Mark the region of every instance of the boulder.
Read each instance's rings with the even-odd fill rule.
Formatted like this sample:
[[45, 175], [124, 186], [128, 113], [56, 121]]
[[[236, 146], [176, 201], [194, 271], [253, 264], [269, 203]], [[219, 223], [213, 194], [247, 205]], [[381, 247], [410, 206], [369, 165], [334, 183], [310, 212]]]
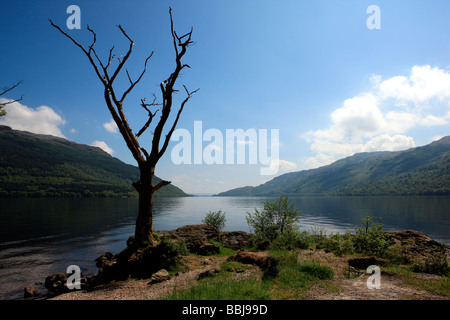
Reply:
[[412, 265], [413, 271], [429, 273], [444, 274], [448, 272], [450, 260], [450, 247], [443, 243], [436, 242], [428, 236], [421, 232], [413, 230], [402, 230], [404, 231], [390, 232], [385, 232], [383, 233], [390, 243], [393, 248], [397, 248], [398, 253], [402, 256], [403, 262]]
[[217, 274], [220, 270], [219, 268], [212, 268], [214, 269], [209, 269], [202, 272], [198, 274], [197, 280], [200, 280], [206, 278], [212, 277]]
[[402, 254], [407, 255], [420, 256], [424, 258], [439, 253], [443, 255], [448, 259], [450, 258], [450, 247], [446, 244], [437, 242], [425, 234], [421, 232], [413, 230], [403, 230], [405, 231], [390, 232], [386, 232], [382, 233], [389, 239], [391, 245], [397, 245], [402, 248]]
[[169, 231], [160, 231], [156, 233], [167, 236], [170, 239], [174, 241], [182, 241], [185, 243], [188, 250], [194, 253], [196, 253], [200, 247], [204, 244], [209, 242], [210, 240], [219, 241], [220, 237], [220, 231], [216, 226], [204, 224], [197, 225], [189, 225], [181, 227], [175, 230]]
[[259, 267], [267, 274], [272, 275], [276, 275], [278, 272], [278, 260], [272, 257], [268, 256], [267, 252], [256, 251], [252, 251], [244, 250], [228, 258], [229, 261], [235, 261], [240, 262], [246, 264], [250, 264], [255, 265]]
[[112, 261], [114, 256], [113, 254], [109, 252], [105, 252], [105, 253], [101, 255], [101, 256], [96, 259], [95, 258], [96, 264], [96, 266], [99, 268], [101, 268], [108, 264]]
[[151, 284], [159, 283], [170, 279], [170, 276], [167, 270], [163, 269], [161, 269], [152, 275], [149, 282], [148, 281], [149, 286]]
[[34, 297], [38, 295], [38, 289], [36, 287], [32, 286], [29, 286], [24, 288], [24, 298], [29, 298]]
[[250, 245], [250, 240], [252, 236], [252, 234], [242, 231], [222, 231], [220, 235], [220, 241], [224, 247], [230, 248], [234, 250], [241, 250]]
[[67, 274], [63, 273], [58, 273], [47, 276], [45, 280], [45, 286], [48, 290], [52, 292], [59, 293], [64, 291], [68, 288], [67, 287], [66, 283], [68, 278]]
[[386, 265], [386, 261], [385, 260], [373, 257], [355, 257], [357, 258], [352, 258], [348, 260], [348, 262], [349, 266], [354, 268], [357, 269], [367, 269], [370, 265], [382, 266]]
[[200, 255], [206, 255], [204, 256], [210, 255], [217, 254], [220, 252], [220, 248], [216, 245], [209, 243], [204, 243], [200, 246], [199, 246], [195, 253], [199, 254]]

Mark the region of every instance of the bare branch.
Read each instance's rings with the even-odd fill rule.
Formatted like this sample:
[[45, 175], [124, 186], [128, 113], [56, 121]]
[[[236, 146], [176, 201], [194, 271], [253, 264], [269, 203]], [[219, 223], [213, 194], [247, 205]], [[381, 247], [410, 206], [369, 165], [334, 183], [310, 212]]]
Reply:
[[4, 91], [0, 93], [0, 96], [2, 96], [7, 93], [11, 91], [23, 83], [23, 80], [20, 81], [14, 85], [10, 87], [3, 88]]
[[136, 139], [140, 137], [150, 125], [154, 117], [160, 109], [158, 109], [153, 113], [152, 114], [149, 110], [149, 118], [145, 124], [138, 133], [138, 134], [135, 135]]
[[[2, 116], [6, 115], [6, 111], [2, 108], [5, 106], [12, 103], [21, 101], [23, 99], [23, 95], [21, 95], [20, 99], [11, 100], [6, 102], [0, 103], [0, 116]], [[11, 91], [23, 83], [23, 80], [22, 80], [10, 87], [6, 87], [2, 89], [4, 91], [0, 93], [0, 96], [2, 96], [7, 93]]]
[[121, 61], [119, 58], [119, 64], [116, 70], [110, 80], [110, 84], [112, 85], [112, 84], [119, 73], [123, 66], [131, 55], [134, 43], [131, 39], [119, 24], [118, 27], [120, 30], [124, 35], [130, 42], [130, 46], [128, 51], [127, 53]]
[[170, 181], [164, 181], [164, 180], [160, 182], [153, 188], [153, 192], [154, 192], [163, 187], [171, 183]]
[[[78, 47], [83, 51], [88, 58], [96, 73], [98, 77], [106, 87], [107, 84], [105, 78], [103, 77], [99, 71], [97, 66], [92, 57], [90, 53], [80, 44], [58, 26], [54, 24], [52, 20], [49, 19], [51, 25], [55, 28], [61, 33], [68, 38]], [[92, 49], [95, 43], [95, 38], [94, 41], [92, 45], [90, 46], [90, 50]]]
[[114, 51], [115, 46], [113, 46], [110, 50], [109, 54], [108, 63], [106, 66], [106, 70], [109, 67], [115, 55], [112, 55], [113, 49]]
[[130, 76], [129, 75], [128, 70], [126, 70], [127, 75], [131, 85], [130, 86], [124, 93], [120, 101], [122, 103], [126, 97], [132, 90], [136, 84], [138, 84], [141, 80], [147, 69], [147, 65], [148, 61], [152, 56], [154, 52], [152, 52], [147, 58], [145, 61], [144, 66], [144, 68], [138, 79], [134, 82], [132, 81]]
[[190, 93], [184, 84], [183, 86], [187, 94], [187, 96], [183, 102], [182, 103], [178, 112], [175, 120], [169, 132], [166, 136], [163, 146], [161, 150], [158, 154], [158, 159], [162, 157], [162, 156], [165, 152], [168, 146], [171, 137], [174, 131], [179, 120], [181, 114], [184, 108], [184, 106], [192, 96], [194, 94], [200, 90], [198, 89], [197, 89], [191, 92]]

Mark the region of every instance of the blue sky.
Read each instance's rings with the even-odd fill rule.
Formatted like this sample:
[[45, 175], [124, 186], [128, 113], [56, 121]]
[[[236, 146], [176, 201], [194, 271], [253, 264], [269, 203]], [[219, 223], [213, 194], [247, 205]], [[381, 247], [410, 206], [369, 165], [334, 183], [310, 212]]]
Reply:
[[[279, 174], [317, 167], [358, 152], [385, 150], [401, 150], [426, 144], [450, 133], [450, 36], [450, 1], [338, 1], [189, 0], [185, 1], [74, 1], [23, 1], [2, 1], [0, 19], [2, 52], [0, 62], [0, 88], [23, 80], [23, 84], [2, 98], [14, 99], [24, 95], [23, 100], [8, 106], [8, 114], [0, 123], [17, 129], [63, 136], [78, 143], [107, 146], [113, 156], [131, 164], [136, 164], [120, 135], [108, 124], [112, 119], [103, 100], [103, 88], [84, 54], [49, 24], [49, 18], [84, 45], [91, 44], [91, 35], [86, 29], [87, 23], [97, 34], [97, 51], [106, 60], [109, 49], [115, 44], [115, 52], [125, 54], [128, 44], [116, 26], [120, 24], [135, 42], [133, 53], [127, 65], [132, 77], [137, 78], [147, 54], [155, 50], [144, 78], [127, 99], [124, 108], [133, 130], [137, 132], [146, 120], [146, 114], [139, 104], [141, 98], [151, 99], [153, 93], [159, 95], [159, 83], [170, 75], [174, 67], [174, 54], [170, 32], [169, 5], [173, 8], [175, 29], [182, 35], [193, 27], [194, 44], [183, 59], [192, 69], [185, 69], [178, 83], [180, 90], [183, 83], [191, 90], [200, 89], [186, 105], [178, 126], [194, 135], [194, 121], [202, 121], [203, 131], [216, 128], [225, 135], [227, 129], [279, 129]], [[173, 164], [171, 152], [178, 142], [172, 141], [166, 153], [157, 166], [156, 174], [191, 193], [214, 193], [246, 185], [257, 185], [275, 177], [260, 174], [261, 164]], [[65, 23], [70, 16], [66, 11], [69, 5], [78, 5], [81, 11], [81, 29], [68, 30]], [[380, 29], [369, 29], [365, 23], [372, 14], [365, 12], [371, 4], [380, 7]], [[142, 146], [149, 145], [151, 137], [148, 131], [140, 140]], [[124, 78], [117, 90], [122, 91], [128, 81]], [[178, 100], [185, 98], [181, 90], [177, 95]]]

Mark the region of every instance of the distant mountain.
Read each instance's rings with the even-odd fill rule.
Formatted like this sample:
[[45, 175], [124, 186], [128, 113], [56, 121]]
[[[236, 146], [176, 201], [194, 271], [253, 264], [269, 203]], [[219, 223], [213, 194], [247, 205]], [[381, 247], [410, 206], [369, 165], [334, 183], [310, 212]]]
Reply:
[[285, 194], [290, 195], [450, 195], [450, 135], [425, 146], [414, 148], [405, 151], [393, 152], [383, 152], [359, 153], [320, 168], [284, 174], [256, 187], [243, 187], [231, 190], [218, 194], [218, 196], [261, 196]]
[[[6, 126], [0, 126], [0, 197], [17, 196], [44, 197], [133, 197], [138, 195], [132, 185], [133, 181], [139, 180], [139, 168], [126, 164], [116, 158], [114, 158], [99, 148], [76, 143], [62, 138], [14, 130]], [[155, 196], [188, 196], [185, 192], [173, 185], [169, 185], [156, 191]], [[155, 177], [154, 184], [162, 180]]]

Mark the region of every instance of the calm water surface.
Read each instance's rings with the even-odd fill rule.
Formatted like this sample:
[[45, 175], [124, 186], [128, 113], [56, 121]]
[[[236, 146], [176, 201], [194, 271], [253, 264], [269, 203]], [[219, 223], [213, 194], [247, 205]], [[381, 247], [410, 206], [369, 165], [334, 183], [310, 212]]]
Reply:
[[[23, 299], [23, 287], [43, 281], [48, 274], [59, 272], [64, 272], [68, 266], [74, 264], [80, 266], [84, 274], [96, 274], [95, 259], [106, 251], [117, 253], [123, 249], [129, 236], [133, 235], [137, 211], [137, 199], [0, 199], [0, 299]], [[323, 228], [329, 233], [352, 231], [361, 225], [361, 219], [367, 216], [381, 217], [386, 231], [410, 229], [422, 231], [437, 241], [450, 244], [450, 197], [301, 197], [292, 199], [301, 212], [300, 224], [302, 229], [308, 230], [313, 227]], [[256, 208], [261, 209], [264, 202], [271, 198], [251, 197], [190, 197], [186, 198], [165, 198], [157, 199], [155, 205], [154, 226], [155, 230], [171, 230], [189, 224], [199, 224], [209, 210], [215, 211], [221, 209], [226, 212], [227, 223], [225, 230], [238, 230], [249, 231], [245, 217], [247, 212]]]

